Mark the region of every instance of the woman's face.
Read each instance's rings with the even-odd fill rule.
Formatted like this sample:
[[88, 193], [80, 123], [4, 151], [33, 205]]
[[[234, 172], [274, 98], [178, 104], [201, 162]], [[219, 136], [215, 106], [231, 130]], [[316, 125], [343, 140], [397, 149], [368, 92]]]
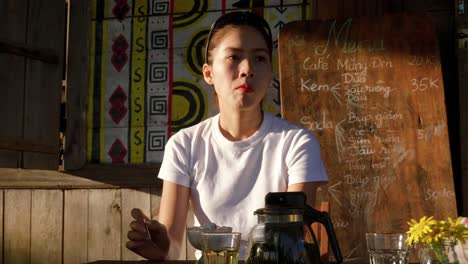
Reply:
[[211, 51], [212, 65], [203, 65], [203, 71], [205, 80], [208, 84], [213, 85], [218, 97], [218, 101], [220, 110], [227, 109], [238, 110], [242, 111], [245, 110], [260, 109], [260, 105], [261, 101], [264, 96], [272, 78], [272, 68], [267, 45], [260, 32], [253, 28], [248, 26], [235, 27], [237, 28], [229, 27], [224, 28], [218, 33], [216, 47]]

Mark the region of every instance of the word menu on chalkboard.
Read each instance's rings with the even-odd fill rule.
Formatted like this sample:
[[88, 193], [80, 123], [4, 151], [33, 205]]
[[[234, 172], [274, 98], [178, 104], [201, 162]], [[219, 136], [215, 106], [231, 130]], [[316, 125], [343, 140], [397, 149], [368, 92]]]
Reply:
[[429, 16], [391, 15], [379, 17], [346, 18], [338, 20], [290, 22], [281, 29], [279, 39], [279, 55], [282, 117], [308, 129], [316, 135], [321, 143], [322, 155], [330, 179], [328, 184], [319, 189], [318, 201], [330, 201], [330, 213], [345, 260], [367, 258], [365, 232], [403, 232], [408, 229], [407, 221], [427, 215], [433, 215], [439, 218], [457, 215], [450, 154], [444, 93], [438, 46], [434, 24]]

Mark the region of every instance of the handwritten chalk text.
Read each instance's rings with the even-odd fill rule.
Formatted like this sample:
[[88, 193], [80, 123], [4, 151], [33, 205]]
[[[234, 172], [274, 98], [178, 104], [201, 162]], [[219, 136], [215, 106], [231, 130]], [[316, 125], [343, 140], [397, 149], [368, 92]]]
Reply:
[[348, 18], [339, 29], [335, 19], [330, 26], [330, 27], [326, 44], [315, 48], [315, 55], [324, 55], [328, 50], [331, 42], [336, 47], [342, 45], [341, 49], [342, 53], [355, 53], [359, 49], [365, 49], [370, 52], [380, 51], [384, 51], [386, 49], [384, 43], [383, 38], [379, 40], [361, 39], [363, 40], [351, 40], [350, 35], [352, 22], [352, 18]]
[[[304, 60], [303, 65], [303, 69], [307, 71], [314, 71], [323, 70], [325, 71], [329, 69], [329, 64], [327, 63], [323, 57], [319, 57], [315, 60], [314, 60], [310, 57], [308, 57]], [[328, 54], [327, 58], [329, 56]]]
[[326, 114], [322, 112], [322, 119], [318, 121], [314, 120], [312, 117], [308, 116], [304, 116], [300, 119], [300, 123], [302, 124], [308, 129], [312, 131], [331, 129], [334, 127], [332, 122], [331, 120], [327, 120]]

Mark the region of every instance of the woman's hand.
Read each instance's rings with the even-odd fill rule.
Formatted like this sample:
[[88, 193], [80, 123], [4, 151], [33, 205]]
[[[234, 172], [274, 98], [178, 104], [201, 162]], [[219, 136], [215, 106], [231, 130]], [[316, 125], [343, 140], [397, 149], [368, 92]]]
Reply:
[[163, 260], [167, 257], [170, 245], [170, 241], [166, 226], [157, 221], [149, 219], [140, 209], [134, 208], [130, 213], [135, 220], [130, 223], [130, 230], [127, 235], [130, 240], [126, 243], [126, 247], [144, 258], [151, 260]]

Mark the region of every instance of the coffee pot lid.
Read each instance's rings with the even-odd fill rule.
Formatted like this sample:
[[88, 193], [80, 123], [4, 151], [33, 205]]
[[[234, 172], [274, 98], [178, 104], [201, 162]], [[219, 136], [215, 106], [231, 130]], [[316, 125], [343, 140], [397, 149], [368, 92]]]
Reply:
[[303, 214], [306, 207], [306, 195], [302, 192], [269, 192], [265, 197], [265, 208], [261, 208], [257, 209], [254, 213], [256, 215], [260, 214], [279, 215]]

